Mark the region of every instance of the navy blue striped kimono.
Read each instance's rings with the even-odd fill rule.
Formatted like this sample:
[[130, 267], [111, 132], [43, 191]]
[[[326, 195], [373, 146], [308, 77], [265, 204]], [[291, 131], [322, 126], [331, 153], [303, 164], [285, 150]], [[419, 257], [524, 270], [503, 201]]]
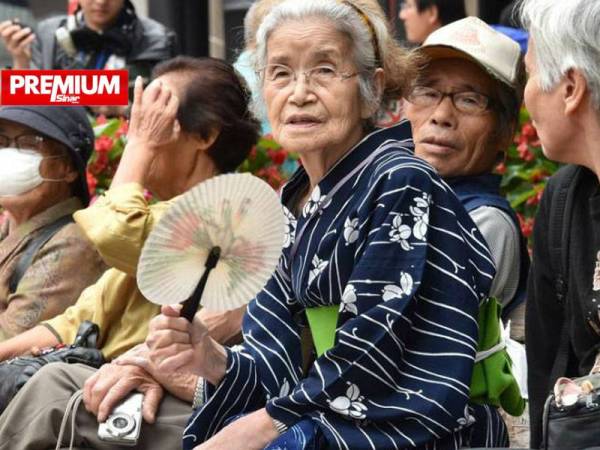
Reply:
[[[469, 404], [469, 385], [478, 338], [477, 315], [479, 302], [486, 297], [496, 270], [484, 240], [452, 191], [427, 163], [413, 156], [408, 122], [394, 128], [372, 132], [345, 155], [313, 190], [297, 219], [288, 212], [288, 231], [282, 258], [272, 278], [249, 306], [244, 322], [244, 345], [228, 350], [228, 371], [219, 386], [206, 385], [204, 406], [193, 415], [184, 434], [184, 449], [192, 448], [217, 433], [231, 417], [265, 407], [270, 415], [290, 426], [309, 420], [333, 449], [397, 449], [406, 447], [456, 449], [468, 442], [473, 418]], [[315, 361], [307, 375], [303, 376], [300, 334], [295, 318], [304, 308], [338, 304], [340, 313], [335, 346]], [[285, 205], [306, 187], [309, 179], [301, 167], [282, 191]]]

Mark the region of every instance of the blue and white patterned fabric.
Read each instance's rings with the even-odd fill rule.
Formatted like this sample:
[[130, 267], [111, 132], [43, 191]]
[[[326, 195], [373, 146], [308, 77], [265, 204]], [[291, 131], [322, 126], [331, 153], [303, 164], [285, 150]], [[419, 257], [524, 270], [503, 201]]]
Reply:
[[[328, 448], [351, 449], [417, 448], [457, 449], [469, 442], [473, 417], [469, 411], [469, 385], [478, 338], [477, 317], [479, 302], [486, 298], [495, 272], [485, 241], [451, 190], [427, 163], [413, 156], [408, 122], [371, 133], [345, 155], [314, 188], [298, 219], [288, 212], [288, 234], [277, 271], [249, 306], [244, 322], [244, 345], [228, 351], [227, 373], [219, 386], [206, 385], [204, 406], [193, 415], [184, 434], [184, 449], [191, 449], [220, 430], [227, 418], [264, 407], [271, 416], [290, 426], [311, 419], [326, 439]], [[334, 347], [318, 358], [306, 376], [302, 374], [301, 340], [295, 317], [307, 307], [339, 304], [340, 314]], [[303, 192], [309, 181], [301, 167], [281, 192], [284, 205]]]

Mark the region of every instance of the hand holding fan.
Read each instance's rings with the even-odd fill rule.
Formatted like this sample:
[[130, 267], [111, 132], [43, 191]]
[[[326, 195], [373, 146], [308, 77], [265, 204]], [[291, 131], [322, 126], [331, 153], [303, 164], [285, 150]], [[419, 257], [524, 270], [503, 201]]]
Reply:
[[227, 174], [212, 178], [199, 184], [178, 198], [170, 207], [150, 234], [143, 248], [137, 272], [138, 286], [143, 295], [152, 302], [163, 305], [185, 302], [181, 315], [191, 321], [200, 303], [209, 310], [224, 310], [237, 308], [249, 302], [262, 288], [273, 272], [279, 259], [284, 239], [284, 214], [278, 196], [268, 184], [251, 174]]

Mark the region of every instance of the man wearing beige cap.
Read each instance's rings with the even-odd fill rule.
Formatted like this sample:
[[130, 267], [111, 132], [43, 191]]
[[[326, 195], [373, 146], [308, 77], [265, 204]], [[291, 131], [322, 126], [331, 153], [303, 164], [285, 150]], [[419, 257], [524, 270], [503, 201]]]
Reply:
[[[493, 169], [509, 146], [517, 126], [524, 84], [524, 73], [518, 44], [490, 27], [478, 18], [469, 17], [439, 28], [427, 38], [421, 48], [427, 63], [407, 96], [406, 116], [411, 121], [416, 154], [433, 165], [455, 192], [485, 238], [492, 254], [497, 270], [490, 293], [503, 305], [502, 319], [513, 322], [513, 337], [523, 341], [524, 302], [529, 261], [525, 240], [521, 234], [518, 219], [507, 201], [500, 193], [500, 176], [492, 174]], [[489, 390], [483, 396], [487, 403], [498, 406], [515, 415], [522, 414], [523, 405], [515, 379], [503, 374], [511, 372], [505, 367], [498, 371], [499, 391]], [[499, 437], [481, 436], [473, 442], [481, 446], [498, 446], [507, 445]], [[471, 397], [482, 398], [472, 382]], [[474, 417], [478, 421], [492, 421], [491, 417]]]

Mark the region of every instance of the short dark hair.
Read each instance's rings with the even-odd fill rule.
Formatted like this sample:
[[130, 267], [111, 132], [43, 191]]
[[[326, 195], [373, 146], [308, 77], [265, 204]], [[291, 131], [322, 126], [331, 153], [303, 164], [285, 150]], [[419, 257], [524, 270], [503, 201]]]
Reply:
[[156, 65], [153, 71], [153, 78], [168, 74], [181, 75], [185, 85], [182, 91], [177, 118], [183, 131], [196, 134], [206, 140], [214, 130], [220, 130], [219, 135], [207, 152], [221, 173], [233, 171], [244, 161], [259, 138], [260, 123], [254, 118], [248, 108], [251, 96], [246, 86], [231, 65], [224, 61], [212, 58], [196, 58], [185, 56], [179, 56]]
[[443, 26], [466, 17], [466, 13], [465, 9], [464, 0], [416, 0], [417, 11], [421, 12], [426, 9], [436, 6], [438, 10], [438, 14], [441, 25]]

